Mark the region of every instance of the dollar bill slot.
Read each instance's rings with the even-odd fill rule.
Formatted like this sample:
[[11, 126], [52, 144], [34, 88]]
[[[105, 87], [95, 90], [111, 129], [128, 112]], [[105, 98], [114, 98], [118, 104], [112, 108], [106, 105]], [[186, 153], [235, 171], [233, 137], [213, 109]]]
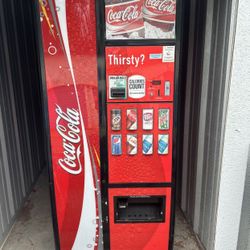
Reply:
[[125, 99], [126, 97], [126, 92], [125, 88], [111, 88], [111, 98], [118, 99]]

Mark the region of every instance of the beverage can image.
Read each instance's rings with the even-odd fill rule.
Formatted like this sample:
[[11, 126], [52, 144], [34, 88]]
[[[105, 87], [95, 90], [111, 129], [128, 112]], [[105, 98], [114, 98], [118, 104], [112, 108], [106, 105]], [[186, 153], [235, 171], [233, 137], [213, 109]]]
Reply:
[[127, 154], [132, 155], [138, 154], [137, 153], [137, 135], [128, 134], [127, 137]]
[[159, 109], [158, 114], [158, 129], [163, 130], [168, 130], [169, 128], [169, 109]]
[[126, 119], [127, 127], [128, 130], [136, 130], [137, 128], [137, 109], [127, 109], [127, 115]]
[[143, 130], [152, 130], [153, 128], [153, 109], [143, 109]]
[[158, 154], [168, 154], [169, 137], [169, 135], [167, 134], [159, 134], [158, 137]]
[[120, 130], [121, 128], [121, 110], [119, 109], [112, 109], [111, 112], [111, 129], [114, 130]]
[[143, 154], [144, 154], [148, 155], [153, 153], [153, 136], [154, 135], [150, 134], [145, 135], [144, 133], [143, 138]]
[[121, 144], [122, 140], [122, 136], [120, 135], [111, 135], [111, 145], [112, 155], [121, 155], [122, 153], [122, 148]]

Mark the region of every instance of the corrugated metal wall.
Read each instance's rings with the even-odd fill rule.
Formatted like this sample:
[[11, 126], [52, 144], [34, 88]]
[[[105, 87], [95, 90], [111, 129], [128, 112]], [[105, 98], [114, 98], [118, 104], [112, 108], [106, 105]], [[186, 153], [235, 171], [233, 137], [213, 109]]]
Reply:
[[249, 149], [248, 158], [248, 162], [247, 166], [244, 192], [242, 208], [241, 214], [240, 229], [238, 237], [238, 242], [237, 249], [240, 250], [250, 250], [250, 147]]
[[44, 132], [41, 100], [41, 96], [39, 70], [37, 58], [37, 51], [35, 23], [35, 1], [31, 1], [25, 0], [21, 1], [7, 0], [9, 1], [0, 0], [0, 245], [5, 237], [26, 197], [31, 190], [32, 184], [34, 183], [45, 164]]
[[190, 0], [189, 9], [190, 12], [188, 41], [187, 72], [185, 82], [186, 87], [185, 100], [185, 107], [183, 150], [182, 169], [179, 169], [182, 173], [181, 179], [179, 176], [179, 184], [182, 190], [180, 200], [181, 207], [201, 241], [206, 249], [213, 249], [215, 232], [218, 195], [220, 176], [221, 153], [223, 148], [224, 132], [224, 124], [227, 104], [228, 84], [228, 80], [230, 73], [231, 58], [233, 46], [233, 35], [235, 27], [231, 22], [231, 0], [219, 1], [204, 1]]

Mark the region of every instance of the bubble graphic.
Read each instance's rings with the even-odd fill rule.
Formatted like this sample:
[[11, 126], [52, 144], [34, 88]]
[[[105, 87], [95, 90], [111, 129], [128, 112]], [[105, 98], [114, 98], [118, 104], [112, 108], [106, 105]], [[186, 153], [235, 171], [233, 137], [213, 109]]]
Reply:
[[51, 45], [48, 47], [48, 53], [51, 55], [55, 55], [57, 52], [57, 50], [55, 46]]
[[42, 3], [45, 8], [47, 5], [47, 1], [46, 0], [42, 0]]

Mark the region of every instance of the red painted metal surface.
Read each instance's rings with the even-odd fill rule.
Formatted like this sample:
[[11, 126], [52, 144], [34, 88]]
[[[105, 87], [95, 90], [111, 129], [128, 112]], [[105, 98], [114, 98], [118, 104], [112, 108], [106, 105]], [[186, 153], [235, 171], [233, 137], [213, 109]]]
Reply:
[[[172, 122], [173, 116], [173, 107], [172, 103], [118, 103], [108, 104], [108, 145], [109, 153], [108, 157], [109, 167], [109, 183], [135, 183], [150, 182], [154, 183], [161, 182], [172, 182], [172, 134], [173, 126]], [[170, 110], [170, 126], [168, 130], [158, 130], [158, 109], [166, 108]], [[126, 110], [131, 108], [137, 108], [137, 114], [138, 124], [136, 130], [127, 130], [126, 123]], [[143, 130], [142, 125], [142, 115], [143, 109], [151, 109], [152, 107], [154, 111], [153, 130]], [[112, 155], [111, 148], [111, 134], [122, 134], [122, 155]], [[146, 155], [142, 153], [142, 134], [153, 134], [153, 153], [150, 155]], [[115, 131], [111, 130], [111, 109], [120, 109], [122, 115], [121, 130]], [[127, 134], [137, 134], [137, 146], [138, 144], [137, 154], [133, 155], [127, 154], [126, 138]], [[168, 154], [164, 155], [158, 154], [158, 134], [165, 134], [169, 135], [169, 146]]]
[[[171, 208], [171, 188], [125, 188], [119, 189], [113, 188], [109, 190], [109, 201], [110, 233], [111, 249], [118, 250], [128, 250], [126, 249], [135, 250], [143, 249], [146, 250], [151, 250], [155, 249], [160, 250], [164, 250], [168, 249], [169, 239], [170, 222]], [[129, 196], [127, 195], [135, 196], [162, 195], [166, 196], [166, 205], [165, 222], [159, 223], [124, 223], [122, 224], [114, 222], [114, 196]]]
[[98, 187], [98, 180], [100, 176], [99, 159], [98, 87], [97, 76], [96, 37], [95, 8], [95, 2], [91, 0], [81, 0], [61, 1], [57, 0], [45, 1], [40, 0], [40, 14], [43, 38], [44, 55], [46, 74], [46, 88], [48, 100], [50, 135], [52, 158], [52, 168], [54, 179], [55, 200], [60, 242], [61, 249], [97, 249], [99, 242], [98, 236], [100, 225], [98, 207], [100, 198], [97, 194]]
[[[174, 87], [174, 51], [173, 46], [126, 46], [122, 47], [110, 47], [106, 48], [106, 69], [107, 91], [107, 102], [152, 102], [173, 101]], [[135, 75], [140, 75], [145, 77], [146, 83], [145, 96], [137, 99], [129, 97], [129, 83], [128, 86], [127, 95], [127, 99], [122, 100], [112, 99], [109, 98], [109, 76], [113, 75], [119, 75], [129, 77]], [[165, 91], [165, 84], [166, 80], [170, 82], [170, 95], [166, 96], [164, 95]], [[154, 85], [152, 81], [157, 81], [161, 83], [160, 85]]]
[[[109, 189], [109, 208], [110, 230], [110, 239], [111, 249], [120, 250], [130, 249], [133, 250], [145, 249], [149, 250], [156, 249], [168, 249], [171, 211], [171, 188], [163, 188], [157, 187], [151, 188], [143, 187], [125, 188], [125, 184], [134, 185], [145, 183], [172, 183], [172, 159], [173, 113], [174, 75], [174, 58], [175, 54], [173, 46], [125, 46], [123, 47], [106, 47], [107, 120], [108, 118], [108, 151], [109, 183], [114, 184], [124, 184], [124, 188], [113, 188]], [[138, 197], [151, 195], [166, 196], [166, 201], [165, 222], [152, 222], [148, 223], [130, 222], [115, 223], [114, 212], [114, 196], [133, 196]], [[137, 114], [137, 126], [132, 130], [128, 129], [127, 124], [127, 109], [135, 109]], [[168, 154], [162, 154], [158, 152], [158, 135], [168, 135]], [[169, 110], [169, 126], [164, 129], [159, 129], [159, 110]], [[116, 154], [112, 147], [112, 135], [121, 135], [121, 153]], [[149, 154], [145, 154], [145, 149], [152, 143], [146, 144], [143, 143], [143, 135], [153, 135], [153, 151]], [[137, 140], [137, 153], [135, 149], [134, 155], [129, 154], [132, 145], [127, 142], [127, 135], [133, 135]], [[148, 121], [152, 120], [153, 126], [148, 125], [143, 127], [144, 120]], [[114, 98], [112, 90], [119, 95], [118, 98]], [[121, 126], [117, 125], [121, 119]], [[152, 113], [149, 109], [153, 110], [153, 119]], [[144, 111], [147, 115], [143, 116]]]

